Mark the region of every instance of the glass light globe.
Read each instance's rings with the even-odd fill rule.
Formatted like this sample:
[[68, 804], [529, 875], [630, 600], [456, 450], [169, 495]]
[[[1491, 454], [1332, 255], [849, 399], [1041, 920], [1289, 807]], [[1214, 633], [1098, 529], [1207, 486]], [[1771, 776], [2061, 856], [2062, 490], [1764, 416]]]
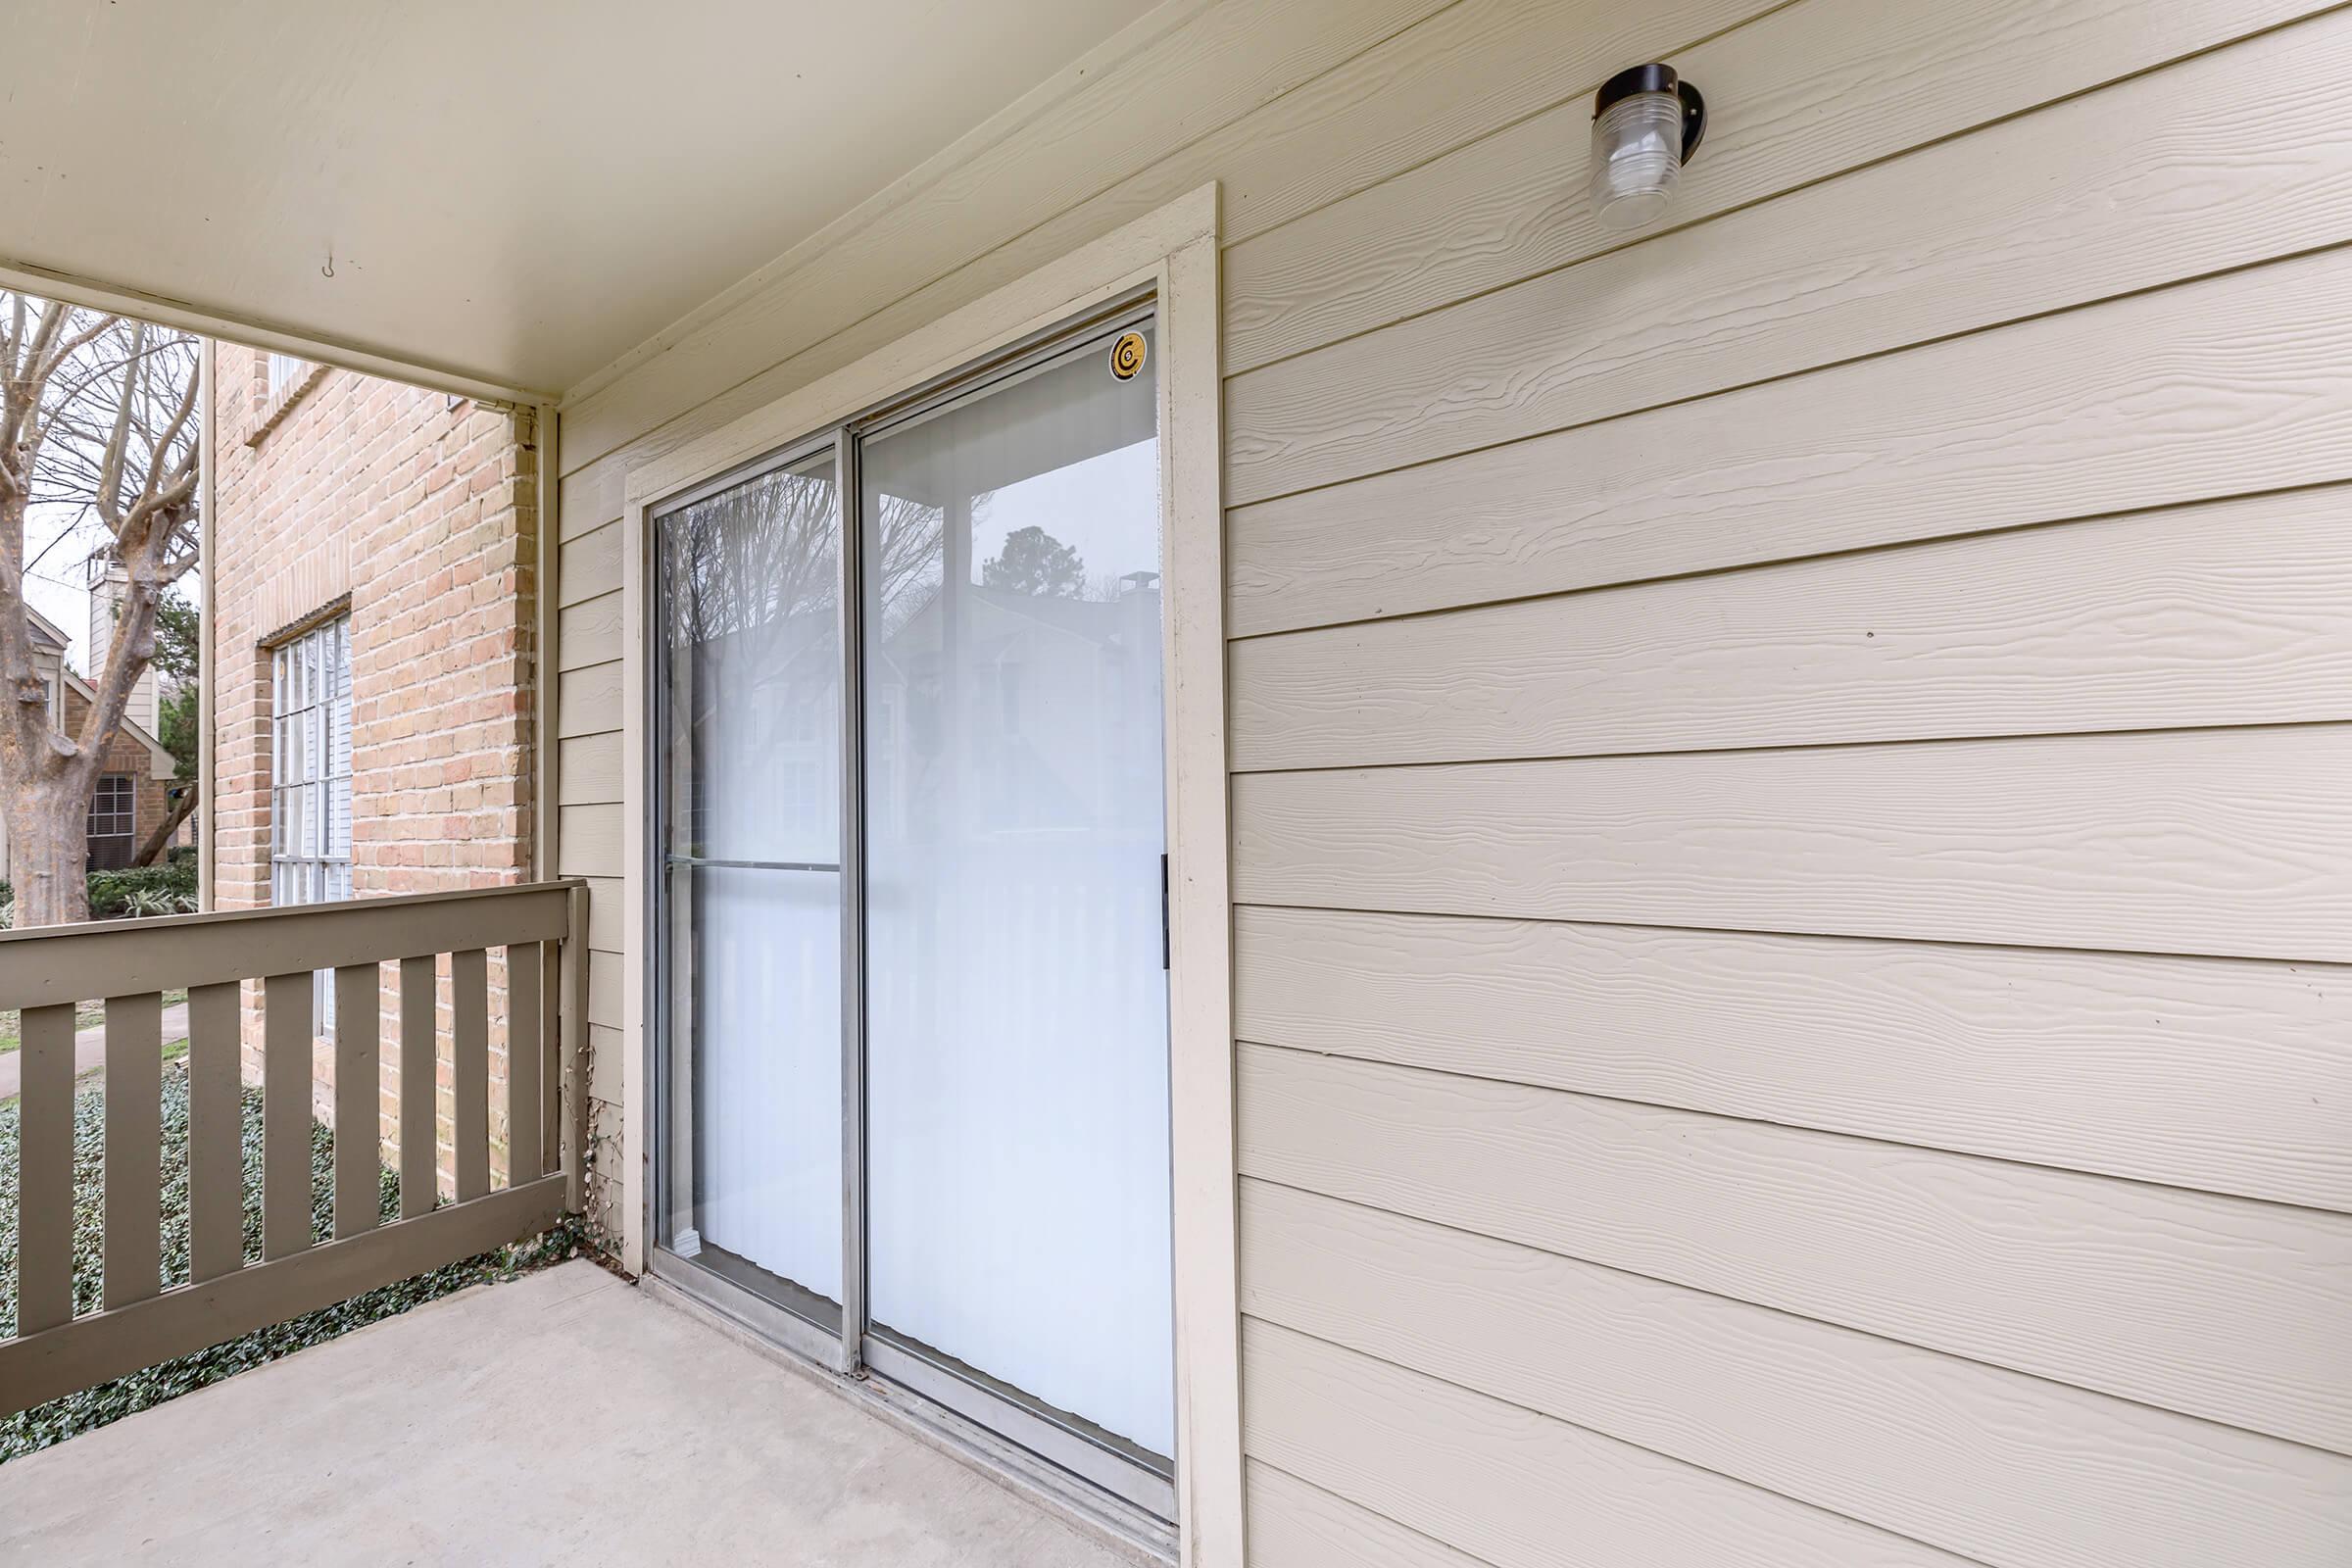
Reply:
[[1604, 226], [1621, 230], [1642, 226], [1662, 217], [1677, 186], [1684, 158], [1684, 106], [1676, 91], [1642, 91], [1618, 99], [1598, 115], [1593, 124], [1590, 192], [1595, 215]]
[[1651, 222], [1662, 217], [1678, 184], [1682, 166], [1690, 160], [1705, 133], [1706, 107], [1703, 95], [1667, 64], [1649, 63], [1620, 71], [1601, 85], [1595, 96], [1589, 193], [1597, 220], [1605, 227], [1624, 230]]

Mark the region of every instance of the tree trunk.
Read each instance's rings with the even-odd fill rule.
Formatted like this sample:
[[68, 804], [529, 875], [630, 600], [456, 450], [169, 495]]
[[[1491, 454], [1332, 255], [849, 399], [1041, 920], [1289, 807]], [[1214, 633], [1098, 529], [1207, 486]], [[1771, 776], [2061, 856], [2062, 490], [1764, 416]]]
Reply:
[[87, 799], [76, 797], [65, 779], [52, 779], [16, 791], [6, 805], [15, 927], [78, 923], [88, 920], [86, 858]]
[[153, 865], [164, 852], [172, 837], [192, 812], [197, 801], [197, 787], [191, 783], [180, 794], [177, 802], [165, 821], [155, 829], [133, 857], [130, 863], [138, 868]]

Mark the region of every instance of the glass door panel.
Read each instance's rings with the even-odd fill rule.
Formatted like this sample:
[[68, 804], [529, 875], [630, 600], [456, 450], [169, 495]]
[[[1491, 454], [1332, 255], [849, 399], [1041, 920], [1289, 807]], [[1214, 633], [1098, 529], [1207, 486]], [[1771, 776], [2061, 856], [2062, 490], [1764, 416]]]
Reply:
[[842, 1295], [842, 905], [841, 510], [831, 450], [696, 500], [661, 519], [663, 648], [662, 783], [665, 826], [666, 1071], [660, 1242], [788, 1307], [821, 1320]]
[[1103, 339], [935, 412], [865, 437], [858, 454], [863, 597], [867, 1290], [871, 1324], [977, 1382], [1162, 1456], [1173, 1448], [1166, 985], [1164, 945], [1160, 557], [1155, 392], [1151, 377], [1113, 378]]

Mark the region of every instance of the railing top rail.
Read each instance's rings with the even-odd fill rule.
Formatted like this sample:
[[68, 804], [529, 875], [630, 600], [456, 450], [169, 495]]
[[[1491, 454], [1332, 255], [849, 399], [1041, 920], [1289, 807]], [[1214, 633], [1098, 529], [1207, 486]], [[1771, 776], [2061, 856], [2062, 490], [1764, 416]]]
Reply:
[[0, 944], [52, 937], [60, 934], [186, 928], [207, 924], [293, 918], [348, 908], [357, 903], [377, 908], [419, 907], [434, 905], [514, 899], [560, 890], [567, 892], [588, 887], [585, 879], [575, 877], [416, 894], [372, 896], [332, 902], [136, 918], [122, 918], [73, 924], [0, 929]]
[[567, 937], [570, 895], [585, 883], [567, 880], [310, 905], [0, 931], [0, 1009], [81, 1003], [95, 999]]

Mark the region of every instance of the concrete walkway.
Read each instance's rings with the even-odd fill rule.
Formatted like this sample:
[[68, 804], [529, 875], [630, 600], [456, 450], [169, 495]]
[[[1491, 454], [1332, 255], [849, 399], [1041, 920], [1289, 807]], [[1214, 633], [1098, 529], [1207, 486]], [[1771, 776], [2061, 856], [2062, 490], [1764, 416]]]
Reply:
[[0, 1466], [0, 1563], [37, 1565], [787, 1565], [819, 1568], [1131, 1568], [1133, 1559], [1046, 1512], [988, 1477], [699, 1319], [579, 1260], [514, 1282], [462, 1293]]
[[[104, 1067], [105, 1032], [102, 1022], [76, 1031], [74, 1038], [74, 1070], [76, 1079]], [[0, 1054], [0, 1101], [15, 1099], [20, 1094], [22, 1054], [20, 1050]], [[162, 1040], [167, 1046], [187, 1037], [187, 1007], [181, 1003], [162, 1009]]]

